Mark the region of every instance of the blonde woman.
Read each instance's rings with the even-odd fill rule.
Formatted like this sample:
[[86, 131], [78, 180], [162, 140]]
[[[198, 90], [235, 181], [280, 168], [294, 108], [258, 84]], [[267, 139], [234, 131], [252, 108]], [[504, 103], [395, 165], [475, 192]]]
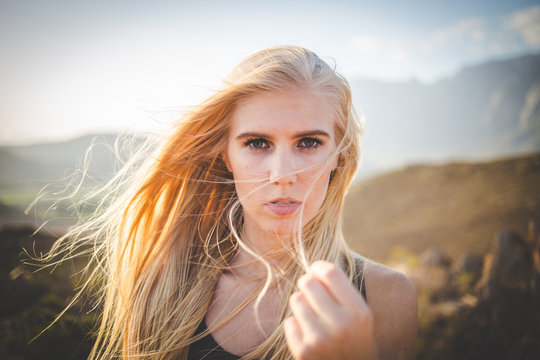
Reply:
[[398, 359], [411, 359], [416, 336], [416, 293], [413, 285], [404, 275], [354, 254], [348, 247], [342, 235], [342, 206], [346, 192], [357, 170], [362, 129], [355, 115], [347, 82], [311, 51], [298, 47], [286, 46], [266, 49], [249, 57], [235, 68], [220, 90], [184, 117], [154, 156], [149, 157], [143, 170], [122, 181], [123, 193], [118, 196], [118, 188], [110, 192], [115, 200], [94, 219], [71, 231], [53, 251], [59, 252], [63, 245], [93, 242], [91, 279], [101, 285], [103, 316], [91, 359]]

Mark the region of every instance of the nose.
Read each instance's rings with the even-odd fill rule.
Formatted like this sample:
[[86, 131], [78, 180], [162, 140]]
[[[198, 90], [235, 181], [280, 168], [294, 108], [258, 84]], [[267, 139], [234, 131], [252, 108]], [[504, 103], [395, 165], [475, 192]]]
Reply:
[[284, 149], [275, 149], [271, 162], [271, 165], [269, 177], [270, 182], [276, 185], [290, 185], [294, 184], [297, 180], [297, 168], [296, 170], [294, 155], [288, 151]]

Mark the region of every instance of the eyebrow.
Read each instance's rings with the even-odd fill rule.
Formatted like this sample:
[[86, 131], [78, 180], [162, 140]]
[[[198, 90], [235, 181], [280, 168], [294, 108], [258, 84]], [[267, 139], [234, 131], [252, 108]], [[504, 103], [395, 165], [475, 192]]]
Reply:
[[[330, 138], [330, 136], [326, 131], [320, 130], [313, 130], [309, 131], [297, 133], [293, 136], [295, 138], [299, 138], [309, 136], [316, 136], [314, 135], [324, 136]], [[265, 138], [271, 138], [271, 136], [262, 133], [252, 132], [246, 132], [239, 134], [235, 139], [252, 138], [256, 137]]]

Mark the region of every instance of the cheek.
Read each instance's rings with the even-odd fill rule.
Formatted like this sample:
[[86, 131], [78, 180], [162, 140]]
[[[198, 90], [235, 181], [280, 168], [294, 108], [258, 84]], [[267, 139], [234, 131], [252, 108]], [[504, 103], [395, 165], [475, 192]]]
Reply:
[[327, 194], [330, 175], [331, 170], [327, 169], [324, 173], [320, 174], [315, 182], [312, 181], [317, 177], [318, 174], [313, 174], [306, 176], [305, 181], [306, 188], [306, 192], [309, 192], [306, 205], [308, 206], [309, 212], [313, 215], [319, 210]]
[[251, 165], [242, 165], [238, 166], [238, 164], [232, 167], [232, 173], [236, 188], [238, 193], [245, 193], [251, 191], [264, 185], [268, 181], [267, 177], [264, 172], [257, 168], [256, 164]]
[[232, 162], [231, 165], [232, 169], [231, 170], [233, 176], [236, 192], [244, 208], [249, 207], [250, 202], [256, 202], [262, 189], [265, 189], [268, 184], [268, 180], [263, 171], [259, 168], [258, 168], [256, 163], [251, 164], [247, 163], [236, 163]]
[[228, 156], [228, 169], [232, 174], [235, 180], [251, 180], [261, 178], [261, 162], [259, 158], [255, 156], [248, 154], [236, 149], [229, 149]]

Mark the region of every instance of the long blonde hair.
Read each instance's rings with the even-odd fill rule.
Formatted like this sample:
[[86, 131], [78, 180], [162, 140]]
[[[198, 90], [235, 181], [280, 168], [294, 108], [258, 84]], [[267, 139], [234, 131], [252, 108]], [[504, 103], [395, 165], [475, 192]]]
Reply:
[[[353, 257], [342, 236], [342, 207], [345, 195], [358, 167], [362, 128], [352, 106], [350, 89], [346, 81], [311, 51], [295, 46], [283, 46], [262, 50], [245, 59], [224, 81], [224, 86], [201, 104], [185, 114], [171, 134], [153, 155], [141, 151], [146, 160], [137, 172], [129, 173], [129, 163], [99, 194], [103, 200], [92, 220], [86, 218], [57, 242], [49, 255], [48, 260], [65, 251], [66, 255], [91, 243], [88, 280], [84, 285], [79, 296], [92, 285], [96, 286], [103, 313], [91, 359], [108, 359], [114, 357], [125, 359], [186, 359], [189, 345], [208, 333], [193, 336], [209, 307], [217, 280], [237, 252], [239, 246], [246, 246], [238, 235], [243, 222], [243, 216], [235, 190], [232, 174], [228, 171], [221, 154], [226, 145], [230, 118], [237, 104], [256, 94], [289, 89], [307, 89], [332, 104], [335, 111], [335, 132], [337, 140], [337, 166], [332, 172], [326, 197], [318, 213], [301, 229], [290, 259], [281, 269], [288, 281], [285, 292], [292, 295], [296, 281], [305, 271], [311, 261], [322, 259], [341, 265], [351, 278], [355, 272]], [[282, 328], [278, 326], [268, 338], [243, 358], [290, 359]], [[261, 293], [273, 276], [269, 269], [269, 277], [254, 295], [240, 306], [238, 310]], [[281, 321], [290, 315], [286, 300], [280, 308]]]

